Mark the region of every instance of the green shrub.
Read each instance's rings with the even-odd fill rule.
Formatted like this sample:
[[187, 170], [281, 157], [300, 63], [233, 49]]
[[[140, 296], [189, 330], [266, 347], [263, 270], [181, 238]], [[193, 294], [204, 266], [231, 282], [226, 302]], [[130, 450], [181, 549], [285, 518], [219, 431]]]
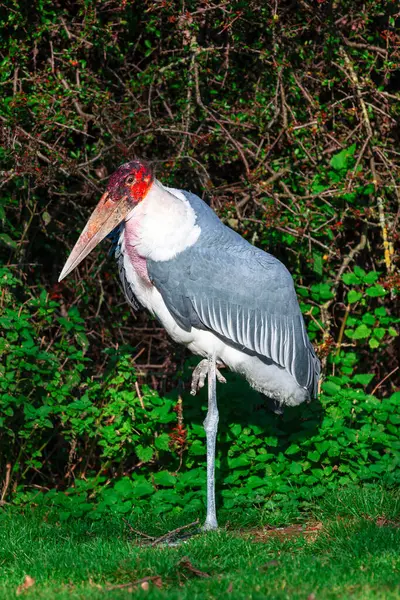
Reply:
[[[58, 315], [59, 305], [43, 291], [39, 296], [20, 297], [21, 285], [9, 269], [2, 269], [0, 276], [4, 304], [0, 316], [3, 335], [0, 340], [2, 362], [0, 384], [0, 453], [9, 466], [10, 496], [15, 503], [36, 502], [57, 505], [63, 518], [88, 512], [94, 519], [109, 511], [125, 514], [131, 511], [144, 511], [148, 505], [161, 513], [176, 509], [197, 510], [203, 506], [205, 490], [205, 434], [201, 423], [206, 409], [205, 392], [194, 398], [185, 393], [181, 413], [176, 393], [163, 398], [145, 385], [138, 397], [132, 360], [133, 349], [105, 350], [106, 365], [100, 379], [96, 377], [96, 365], [85, 355], [88, 345], [84, 324], [76, 307], [72, 307], [64, 318]], [[217, 465], [218, 500], [224, 507], [249, 506], [305, 505], [326, 491], [351, 483], [379, 481], [391, 485], [400, 483], [400, 392], [380, 399], [364, 391], [371, 381], [371, 375], [354, 373], [353, 362], [349, 352], [342, 361], [346, 374], [328, 377], [318, 403], [287, 410], [283, 419], [269, 412], [257, 394], [239, 377], [230, 376], [228, 384], [218, 388], [220, 412]]]

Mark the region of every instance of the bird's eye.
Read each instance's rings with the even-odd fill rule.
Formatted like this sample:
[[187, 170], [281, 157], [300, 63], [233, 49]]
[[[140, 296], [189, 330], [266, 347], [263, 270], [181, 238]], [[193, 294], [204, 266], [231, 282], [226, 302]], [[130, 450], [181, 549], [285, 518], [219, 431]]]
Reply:
[[126, 180], [127, 185], [128, 184], [132, 184], [134, 181], [134, 177], [132, 176], [128, 176]]

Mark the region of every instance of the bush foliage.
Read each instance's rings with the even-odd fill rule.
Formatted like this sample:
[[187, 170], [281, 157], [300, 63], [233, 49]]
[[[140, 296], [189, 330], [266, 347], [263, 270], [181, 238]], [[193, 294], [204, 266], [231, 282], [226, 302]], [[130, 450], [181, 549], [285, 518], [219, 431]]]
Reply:
[[0, 501], [31, 502], [39, 493], [62, 506], [65, 513], [143, 510], [149, 501], [162, 511], [178, 506], [197, 509], [203, 501], [205, 447], [201, 423], [205, 405], [204, 395], [193, 401], [185, 391], [193, 364], [146, 314], [133, 315], [124, 303], [105, 244], [62, 284], [55, 283], [64, 261], [114, 168], [137, 155], [152, 160], [162, 182], [195, 191], [210, 203], [225, 222], [255, 244], [275, 254], [291, 269], [313, 343], [323, 362], [325, 380], [319, 402], [288, 411], [282, 420], [271, 414], [245, 383], [232, 376], [227, 386], [219, 388], [221, 421], [218, 448], [219, 500], [224, 506], [305, 502], [335, 486], [362, 481], [398, 482], [400, 471], [398, 336], [399, 311], [398, 222], [400, 212], [399, 109], [399, 14], [396, 2], [315, 0], [184, 4], [104, 0], [57, 4], [44, 0], [34, 5], [11, 0], [3, 5], [0, 74], [3, 101], [0, 107], [2, 176], [0, 206], [1, 296]]

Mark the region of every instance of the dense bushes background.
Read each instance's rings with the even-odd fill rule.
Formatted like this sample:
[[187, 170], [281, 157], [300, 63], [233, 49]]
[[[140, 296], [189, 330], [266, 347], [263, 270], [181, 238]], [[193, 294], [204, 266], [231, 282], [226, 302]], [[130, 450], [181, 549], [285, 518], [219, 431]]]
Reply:
[[330, 488], [353, 481], [398, 481], [400, 471], [398, 329], [400, 178], [399, 144], [400, 16], [397, 2], [308, 0], [216, 3], [208, 2], [42, 2], [8, 2], [1, 4], [0, 82], [3, 99], [0, 108], [2, 177], [0, 203], [2, 268], [0, 274], [1, 377], [0, 382], [0, 501], [26, 501], [44, 491], [47, 499], [65, 505], [65, 515], [94, 509], [90, 501], [97, 498], [95, 516], [111, 507], [123, 513], [152, 501], [162, 510], [179, 505], [197, 509], [202, 500], [204, 449], [201, 421], [205, 398], [191, 400], [184, 391], [191, 377], [187, 357], [146, 314], [133, 315], [123, 299], [106, 243], [62, 284], [55, 283], [62, 265], [114, 168], [136, 155], [154, 161], [159, 179], [172, 186], [190, 189], [209, 200], [222, 219], [254, 243], [278, 256], [292, 271], [311, 335], [325, 368], [325, 382], [319, 403], [288, 412], [282, 420], [270, 414], [248, 387], [234, 378], [219, 390], [222, 420], [219, 447], [219, 488], [224, 505], [306, 501]]

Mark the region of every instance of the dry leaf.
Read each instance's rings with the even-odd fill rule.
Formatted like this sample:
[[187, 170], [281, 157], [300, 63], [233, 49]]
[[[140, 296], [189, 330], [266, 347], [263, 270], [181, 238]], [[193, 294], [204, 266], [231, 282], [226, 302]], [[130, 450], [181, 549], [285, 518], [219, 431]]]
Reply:
[[92, 578], [93, 577], [89, 577], [89, 585], [98, 589], [103, 589], [101, 585], [97, 583], [94, 582]]
[[161, 588], [163, 584], [161, 576], [155, 575], [157, 576], [150, 576], [131, 582], [123, 584], [113, 585], [106, 588], [108, 591], [118, 589], [125, 589], [130, 592], [133, 592], [136, 586], [140, 585], [141, 588], [146, 591], [149, 589], [149, 582], [153, 583], [156, 587]]
[[35, 581], [31, 576], [27, 575], [26, 575], [22, 584], [18, 586], [17, 590], [16, 591], [16, 595], [20, 595], [21, 594], [33, 586], [34, 586], [35, 582]]
[[313, 522], [306, 525], [297, 524], [285, 527], [271, 528], [265, 528], [247, 531], [244, 533], [255, 536], [255, 541], [260, 542], [266, 541], [273, 537], [277, 537], [283, 539], [300, 536], [303, 536], [313, 542], [319, 531], [323, 530], [323, 526], [321, 522]]
[[279, 566], [279, 562], [276, 560], [271, 560], [258, 568], [261, 570], [266, 570], [271, 567]]
[[200, 570], [193, 566], [189, 558], [190, 557], [185, 556], [179, 561], [178, 565], [182, 566], [183, 567], [188, 571], [199, 577], [205, 578], [209, 578], [210, 576], [208, 573], [200, 571]]

